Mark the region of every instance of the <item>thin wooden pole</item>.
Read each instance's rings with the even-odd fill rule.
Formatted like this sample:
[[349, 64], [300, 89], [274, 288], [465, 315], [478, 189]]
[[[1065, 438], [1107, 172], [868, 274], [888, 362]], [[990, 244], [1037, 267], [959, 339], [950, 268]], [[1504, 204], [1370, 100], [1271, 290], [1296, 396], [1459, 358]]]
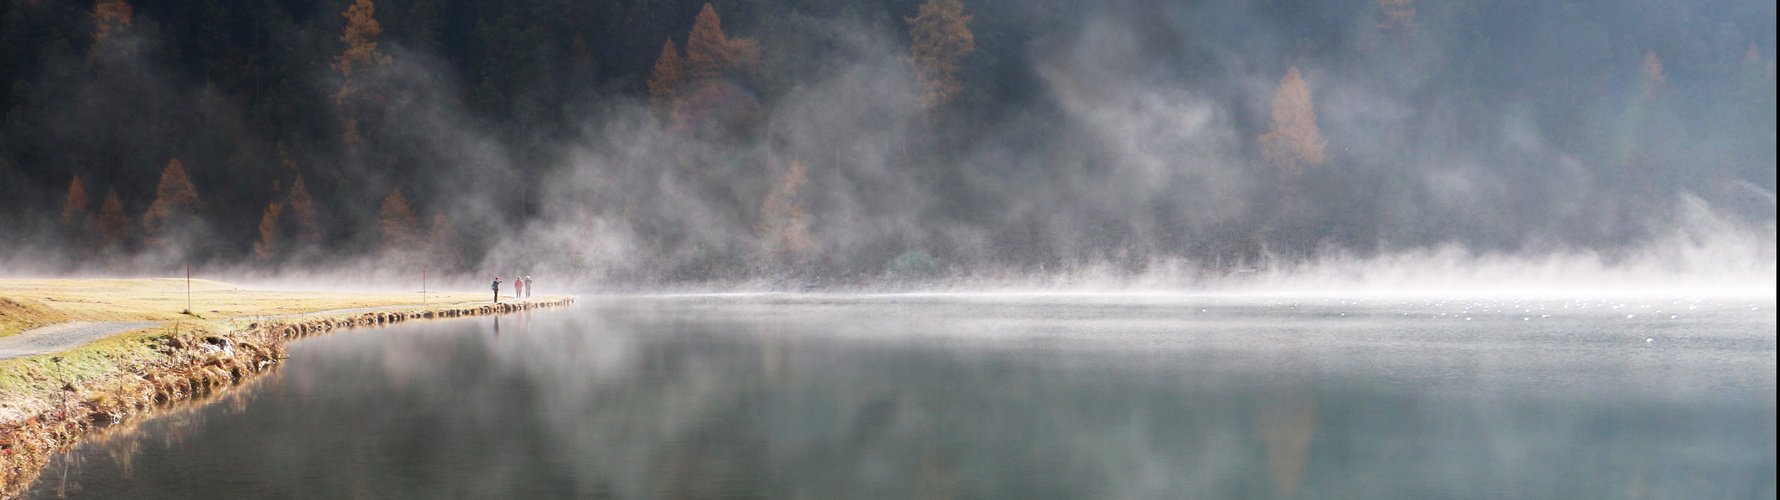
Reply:
[[188, 302], [187, 313], [191, 315], [191, 285], [190, 281], [191, 275], [189, 261], [186, 265], [186, 279]]

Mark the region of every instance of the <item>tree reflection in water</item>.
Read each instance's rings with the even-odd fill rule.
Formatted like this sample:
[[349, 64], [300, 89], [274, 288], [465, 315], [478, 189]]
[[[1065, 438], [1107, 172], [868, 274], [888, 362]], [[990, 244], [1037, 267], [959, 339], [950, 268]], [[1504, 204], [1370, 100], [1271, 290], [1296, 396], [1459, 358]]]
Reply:
[[[1759, 496], [1773, 487], [1773, 317], [1724, 316], [1681, 323], [1585, 317], [1541, 324], [1474, 314], [1476, 321], [1408, 320], [1390, 307], [1325, 314], [1315, 306], [1149, 304], [899, 298], [813, 301], [769, 298], [625, 299], [505, 320], [512, 327], [496, 338], [493, 318], [429, 322], [337, 333], [296, 343], [287, 364], [237, 405], [211, 405], [188, 417], [159, 419], [121, 437], [81, 446], [69, 460], [66, 488], [38, 483], [31, 495], [79, 498], [509, 497], [544, 498], [1318, 498], [1662, 497], [1684, 492], [1733, 497]], [[1658, 352], [1644, 338], [1685, 336], [1695, 343]]]

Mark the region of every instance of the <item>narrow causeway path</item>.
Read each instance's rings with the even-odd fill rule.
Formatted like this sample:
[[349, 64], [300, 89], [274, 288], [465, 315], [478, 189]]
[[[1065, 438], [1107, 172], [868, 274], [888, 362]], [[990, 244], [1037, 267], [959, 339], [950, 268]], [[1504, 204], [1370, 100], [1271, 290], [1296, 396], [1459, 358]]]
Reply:
[[[4, 360], [58, 352], [76, 348], [97, 340], [116, 334], [163, 324], [163, 322], [70, 322], [30, 330], [10, 337], [0, 338], [0, 360]], [[233, 320], [270, 320], [309, 316], [348, 314], [390, 309], [417, 308], [415, 304], [389, 306], [341, 309], [282, 315], [241, 317]], [[458, 307], [478, 304], [482, 302], [433, 304], [433, 307]]]

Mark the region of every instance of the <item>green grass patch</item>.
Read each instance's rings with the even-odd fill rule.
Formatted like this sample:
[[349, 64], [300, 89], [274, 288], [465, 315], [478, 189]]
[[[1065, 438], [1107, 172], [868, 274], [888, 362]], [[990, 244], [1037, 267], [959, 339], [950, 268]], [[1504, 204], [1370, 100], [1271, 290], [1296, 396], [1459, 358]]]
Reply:
[[[175, 334], [175, 326], [171, 324], [117, 334], [68, 351], [57, 353], [0, 361], [0, 401], [18, 402], [22, 399], [50, 399], [69, 383], [78, 384], [127, 372], [140, 372], [145, 365], [167, 359], [161, 352], [168, 339]], [[179, 333], [221, 333], [214, 326], [186, 323], [177, 326]]]

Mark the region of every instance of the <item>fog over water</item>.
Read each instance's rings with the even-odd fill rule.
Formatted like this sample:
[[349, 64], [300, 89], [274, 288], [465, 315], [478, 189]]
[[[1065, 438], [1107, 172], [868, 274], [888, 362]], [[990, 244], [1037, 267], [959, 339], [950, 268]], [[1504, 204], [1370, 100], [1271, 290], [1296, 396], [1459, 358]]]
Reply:
[[819, 295], [731, 294], [585, 298], [577, 308], [339, 332], [293, 344], [288, 362], [216, 404], [184, 409], [89, 443], [50, 464], [31, 492], [34, 498], [297, 498], [362, 496], [392, 498], [1179, 498], [1185, 496], [1287, 498], [1761, 498], [1775, 492], [1774, 301], [1694, 297], [1437, 298], [1039, 294]]
[[[624, 1], [567, 10], [525, 2], [491, 5], [390, 0], [377, 8], [387, 63], [347, 79], [329, 65], [341, 49], [342, 2], [288, 2], [199, 13], [149, 1], [136, 3], [132, 26], [101, 45], [72, 23], [63, 45], [17, 52], [0, 142], [0, 275], [162, 275], [193, 261], [207, 277], [265, 285], [410, 287], [422, 267], [466, 290], [493, 274], [528, 273], [573, 290], [986, 288], [1645, 287], [1771, 289], [1775, 283], [1775, 10], [1771, 2], [1412, 2], [1407, 25], [1390, 2], [1001, 0], [963, 3], [977, 47], [961, 64], [958, 97], [937, 109], [922, 108], [907, 30], [919, 2], [716, 2], [727, 35], [757, 40], [761, 59], [724, 77], [718, 113], [688, 123], [651, 108], [644, 83], [664, 37], [681, 42], [701, 2], [633, 8], [653, 21], [624, 24]], [[1326, 156], [1293, 178], [1263, 154], [1282, 80], [1293, 67], [1304, 76]], [[168, 160], [181, 159], [204, 205], [192, 220], [151, 239], [141, 223]], [[380, 204], [397, 188], [412, 202], [424, 230], [443, 214], [456, 237], [418, 256], [393, 249], [379, 222]], [[787, 199], [805, 212], [810, 245], [788, 253], [770, 249], [765, 201], [797, 162], [808, 180]], [[60, 220], [72, 177], [83, 177], [92, 214], [115, 188], [130, 223], [108, 246]], [[288, 211], [261, 239], [262, 208], [284, 199], [299, 174], [315, 197], [320, 236], [307, 244]], [[262, 62], [224, 64], [191, 32], [212, 14], [244, 34], [226, 32]], [[87, 18], [89, 11], [16, 2], [5, 12], [13, 24]], [[423, 4], [473, 20], [421, 30]], [[255, 241], [274, 242], [270, 256], [255, 256]], [[494, 45], [479, 37], [531, 32]], [[276, 75], [236, 78], [241, 66]]]

